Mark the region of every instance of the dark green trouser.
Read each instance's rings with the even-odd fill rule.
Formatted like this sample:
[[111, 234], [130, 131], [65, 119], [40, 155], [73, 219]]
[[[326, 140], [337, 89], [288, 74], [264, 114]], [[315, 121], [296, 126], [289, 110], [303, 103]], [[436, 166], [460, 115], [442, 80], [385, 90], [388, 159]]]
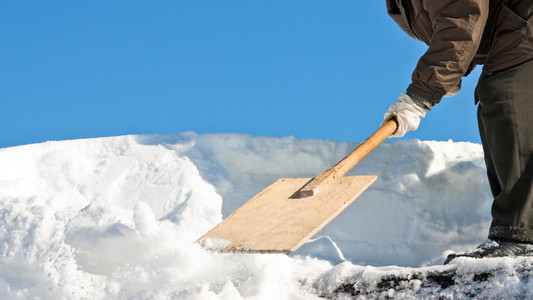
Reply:
[[488, 238], [506, 238], [520, 241], [533, 242], [533, 59], [517, 66], [490, 74], [481, 79], [476, 89], [476, 97], [479, 101], [478, 112], [478, 120], [480, 133], [485, 156], [488, 177], [494, 200], [492, 208], [492, 215], [493, 219]]

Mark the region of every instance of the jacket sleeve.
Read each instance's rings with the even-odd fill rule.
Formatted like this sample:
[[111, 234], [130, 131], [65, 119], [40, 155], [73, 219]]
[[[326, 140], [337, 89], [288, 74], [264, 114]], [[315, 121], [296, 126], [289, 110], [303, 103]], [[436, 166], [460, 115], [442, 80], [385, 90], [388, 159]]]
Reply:
[[[458, 86], [463, 76], [468, 70], [480, 44], [489, 11], [489, 0], [424, 0], [423, 4], [429, 15], [432, 25], [433, 32], [429, 42], [429, 48], [420, 59], [412, 75], [412, 82], [407, 89], [408, 93], [424, 98], [435, 104], [439, 103], [443, 96]], [[413, 21], [417, 21], [419, 14]]]

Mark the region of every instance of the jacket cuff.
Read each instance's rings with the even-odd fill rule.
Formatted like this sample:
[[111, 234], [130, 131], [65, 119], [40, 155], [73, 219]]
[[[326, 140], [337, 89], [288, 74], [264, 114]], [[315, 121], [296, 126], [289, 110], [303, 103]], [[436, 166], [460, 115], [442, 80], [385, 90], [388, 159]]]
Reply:
[[445, 94], [447, 92], [443, 91], [424, 91], [417, 88], [416, 88], [414, 84], [410, 84], [408, 88], [406, 93], [415, 97], [430, 108], [439, 103]]
[[409, 92], [406, 92], [406, 93], [413, 101], [416, 104], [420, 107], [429, 110], [431, 110], [434, 105], [431, 101], [424, 98], [420, 96], [413, 94]]

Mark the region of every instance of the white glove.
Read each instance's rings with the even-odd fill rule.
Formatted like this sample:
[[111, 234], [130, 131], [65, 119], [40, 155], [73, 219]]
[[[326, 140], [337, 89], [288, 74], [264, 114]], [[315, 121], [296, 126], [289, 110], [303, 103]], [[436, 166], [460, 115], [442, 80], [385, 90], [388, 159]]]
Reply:
[[388, 121], [393, 118], [396, 118], [398, 124], [398, 128], [392, 137], [403, 137], [407, 132], [416, 130], [418, 128], [421, 118], [425, 117], [426, 109], [419, 106], [406, 94], [402, 93], [397, 101], [391, 105], [387, 111], [384, 116], [384, 121], [382, 122], [382, 126]]

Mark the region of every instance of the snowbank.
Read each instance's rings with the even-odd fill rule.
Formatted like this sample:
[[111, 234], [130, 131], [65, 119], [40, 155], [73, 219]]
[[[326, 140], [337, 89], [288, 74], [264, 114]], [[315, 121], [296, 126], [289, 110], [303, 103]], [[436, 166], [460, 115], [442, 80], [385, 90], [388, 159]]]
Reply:
[[[204, 299], [278, 298], [311, 299], [319, 296], [334, 297], [344, 294], [338, 286], [354, 286], [354, 282], [376, 282], [367, 274], [422, 273], [438, 268], [448, 250], [458, 251], [474, 247], [485, 239], [490, 221], [490, 201], [480, 145], [467, 143], [404, 141], [383, 144], [349, 174], [377, 174], [380, 178], [344, 212], [298, 252], [291, 255], [239, 255], [210, 253], [192, 242], [279, 177], [312, 177], [332, 165], [354, 148], [357, 144], [308, 139], [255, 137], [233, 134], [214, 134], [198, 135], [188, 132], [175, 135], [146, 135], [54, 142], [0, 149], [0, 299], [23, 299], [37, 297], [48, 299], [112, 298], [135, 299], [197, 298]], [[402, 292], [405, 297], [429, 296], [436, 289], [407, 288]], [[513, 289], [493, 288], [492, 295], [507, 295], [525, 288], [527, 281]], [[503, 264], [512, 270], [532, 264], [527, 259]], [[460, 260], [452, 267], [472, 270], [468, 260]], [[382, 290], [366, 288], [371, 297]], [[462, 295], [446, 286], [448, 295]], [[477, 269], [488, 270], [489, 264], [478, 265]]]

